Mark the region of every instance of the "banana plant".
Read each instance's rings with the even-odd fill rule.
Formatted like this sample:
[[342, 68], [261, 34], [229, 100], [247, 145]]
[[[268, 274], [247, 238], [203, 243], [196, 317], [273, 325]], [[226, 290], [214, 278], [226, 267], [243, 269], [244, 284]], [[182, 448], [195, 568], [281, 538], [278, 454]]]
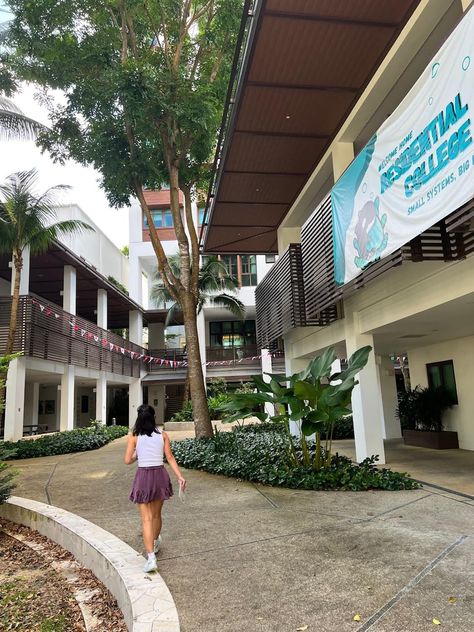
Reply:
[[[260, 376], [252, 376], [255, 392], [234, 394], [223, 409], [231, 413], [223, 421], [230, 422], [254, 416], [263, 421], [284, 423], [287, 429], [291, 459], [295, 466], [311, 466], [317, 470], [331, 465], [332, 438], [335, 425], [341, 418], [351, 414], [350, 404], [352, 392], [357, 383], [356, 376], [366, 366], [371, 349], [369, 345], [356, 351], [349, 359], [347, 369], [333, 375], [331, 368], [336, 358], [334, 347], [328, 348], [322, 355], [313, 359], [303, 371], [289, 376], [272, 374], [267, 374], [269, 378], [268, 383]], [[296, 422], [300, 429], [299, 450], [290, 431], [290, 421]], [[276, 413], [272, 415], [261, 411], [262, 404], [272, 404]], [[308, 437], [315, 436], [315, 447], [312, 451], [308, 443]]]

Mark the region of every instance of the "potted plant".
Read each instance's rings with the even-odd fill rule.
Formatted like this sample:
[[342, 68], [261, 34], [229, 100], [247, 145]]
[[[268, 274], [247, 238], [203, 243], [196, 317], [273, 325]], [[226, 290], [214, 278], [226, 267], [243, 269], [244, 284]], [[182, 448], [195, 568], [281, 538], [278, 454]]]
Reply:
[[405, 444], [436, 449], [451, 449], [459, 447], [457, 432], [444, 430], [443, 423], [443, 416], [446, 410], [452, 407], [452, 395], [445, 387], [424, 387], [418, 386], [414, 389], [400, 394], [397, 415], [400, 420]]

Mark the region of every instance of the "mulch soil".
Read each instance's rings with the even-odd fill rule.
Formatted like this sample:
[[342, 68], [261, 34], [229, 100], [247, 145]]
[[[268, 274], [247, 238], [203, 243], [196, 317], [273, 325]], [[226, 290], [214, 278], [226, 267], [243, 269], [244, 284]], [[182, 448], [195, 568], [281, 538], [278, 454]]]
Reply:
[[71, 554], [38, 533], [2, 519], [0, 523], [0, 632], [85, 632], [86, 628], [83, 615], [74, 594], [81, 594], [81, 600], [91, 615], [92, 623], [91, 629], [95, 632], [126, 632], [127, 630], [122, 614], [113, 596], [95, 577], [91, 572], [77, 563]]

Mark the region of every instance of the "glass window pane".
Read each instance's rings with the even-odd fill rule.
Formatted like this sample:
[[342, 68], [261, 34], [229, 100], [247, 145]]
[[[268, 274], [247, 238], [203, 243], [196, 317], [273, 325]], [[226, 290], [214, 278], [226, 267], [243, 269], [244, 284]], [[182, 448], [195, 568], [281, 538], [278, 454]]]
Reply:
[[152, 211], [152, 215], [154, 224], [156, 228], [162, 228], [163, 226], [163, 220], [162, 211]]
[[202, 225], [204, 218], [205, 209], [204, 208], [200, 208], [198, 211], [198, 217], [199, 225]]
[[454, 368], [452, 362], [443, 364], [442, 368], [443, 382], [445, 387], [451, 394], [454, 404], [458, 404], [457, 392], [454, 373]]
[[428, 366], [428, 377], [429, 385], [434, 388], [440, 387], [442, 383], [441, 380], [441, 376], [440, 367], [437, 365]]
[[222, 331], [226, 333], [231, 333], [232, 331], [232, 321], [223, 321], [222, 324]]
[[211, 322], [210, 325], [210, 330], [211, 334], [217, 334], [221, 333], [221, 322]]
[[173, 227], [173, 219], [172, 215], [171, 210], [168, 210], [164, 211], [164, 227], [169, 228]]

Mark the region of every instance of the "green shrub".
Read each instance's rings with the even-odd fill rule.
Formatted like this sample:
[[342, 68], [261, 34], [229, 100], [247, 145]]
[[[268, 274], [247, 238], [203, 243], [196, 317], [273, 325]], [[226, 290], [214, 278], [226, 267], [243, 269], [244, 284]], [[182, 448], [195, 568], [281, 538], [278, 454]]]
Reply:
[[349, 416], [342, 418], [335, 423], [333, 433], [333, 440], [354, 439], [354, 434], [353, 419], [351, 414]]
[[79, 428], [69, 431], [60, 432], [40, 437], [37, 439], [23, 439], [17, 442], [3, 442], [3, 450], [13, 453], [5, 457], [8, 459], [14, 458], [21, 459], [64, 454], [92, 450], [103, 446], [115, 439], [127, 434], [129, 430], [127, 426], [100, 426], [102, 427]]
[[214, 378], [208, 381], [207, 387], [207, 391], [208, 397], [213, 397], [221, 394], [225, 394], [227, 391], [227, 384], [225, 379], [221, 378]]
[[[222, 407], [229, 402], [229, 395], [225, 393], [219, 393], [216, 395], [208, 398], [208, 406], [211, 420], [218, 420], [222, 419], [223, 412]], [[171, 421], [176, 422], [193, 422], [193, 415], [192, 402], [188, 401], [183, 408], [172, 416]]]
[[[273, 428], [269, 430], [261, 425], [234, 428], [233, 432], [216, 433], [213, 438], [189, 439], [172, 443], [173, 452], [179, 465], [186, 468], [203, 470], [211, 473], [234, 477], [269, 485], [303, 489], [324, 490], [341, 490], [362, 491], [370, 489], [398, 490], [419, 488], [419, 484], [404, 474], [376, 467], [377, 456], [373, 456], [359, 465], [354, 463], [349, 459], [336, 453], [331, 460], [330, 465], [317, 470], [309, 466], [295, 466], [289, 456], [288, 438], [283, 425], [272, 424]], [[308, 445], [313, 454], [316, 448], [314, 442], [309, 441]]]
[[14, 486], [13, 479], [16, 475], [16, 473], [5, 461], [9, 458], [14, 458], [15, 452], [11, 450], [7, 450], [2, 442], [0, 442], [0, 504], [4, 503], [9, 497]]

